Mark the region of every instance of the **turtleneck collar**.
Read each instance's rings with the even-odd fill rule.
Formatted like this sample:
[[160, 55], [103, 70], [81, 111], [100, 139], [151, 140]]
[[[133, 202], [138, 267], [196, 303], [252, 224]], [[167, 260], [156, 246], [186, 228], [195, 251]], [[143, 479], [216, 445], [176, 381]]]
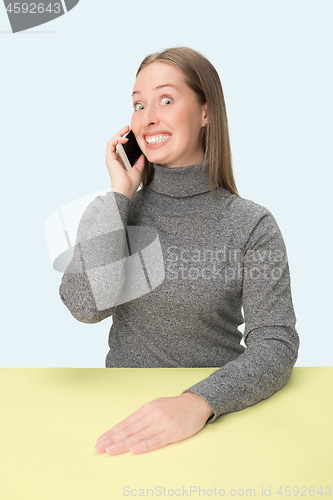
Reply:
[[189, 166], [170, 168], [153, 163], [154, 172], [154, 176], [149, 185], [150, 189], [155, 192], [173, 197], [187, 197], [211, 191], [208, 169], [208, 163], [205, 164], [205, 171], [202, 173], [203, 163]]

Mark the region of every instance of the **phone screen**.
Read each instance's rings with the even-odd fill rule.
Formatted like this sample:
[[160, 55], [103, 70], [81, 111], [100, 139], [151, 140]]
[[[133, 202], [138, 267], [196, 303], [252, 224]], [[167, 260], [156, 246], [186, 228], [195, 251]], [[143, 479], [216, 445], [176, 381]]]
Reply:
[[122, 145], [128, 159], [132, 167], [133, 166], [139, 158], [141, 156], [142, 152], [136, 140], [134, 133], [133, 133], [131, 129], [126, 136], [129, 140], [128, 139], [127, 143]]

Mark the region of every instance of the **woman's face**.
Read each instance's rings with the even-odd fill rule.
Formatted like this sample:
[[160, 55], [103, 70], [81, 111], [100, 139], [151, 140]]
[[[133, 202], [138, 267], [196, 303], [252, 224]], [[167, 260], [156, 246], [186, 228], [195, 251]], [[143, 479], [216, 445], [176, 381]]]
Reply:
[[206, 112], [207, 106], [199, 103], [194, 92], [184, 81], [183, 73], [177, 68], [171, 65], [156, 61], [145, 67], [138, 75], [133, 90], [133, 98], [134, 110], [131, 122], [131, 127], [136, 137], [138, 143], [143, 153], [150, 162], [159, 164], [169, 168], [187, 166], [203, 162], [204, 154], [202, 143], [205, 124], [207, 120]]

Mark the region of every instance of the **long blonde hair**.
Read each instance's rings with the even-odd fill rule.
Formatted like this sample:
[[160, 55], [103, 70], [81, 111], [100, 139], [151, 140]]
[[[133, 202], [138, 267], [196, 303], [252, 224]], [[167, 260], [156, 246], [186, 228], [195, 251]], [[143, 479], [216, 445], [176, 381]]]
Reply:
[[[232, 159], [225, 102], [221, 82], [217, 71], [207, 58], [195, 50], [186, 47], [168, 48], [162, 52], [149, 55], [142, 61], [137, 72], [136, 76], [149, 64], [158, 61], [172, 65], [182, 71], [185, 83], [194, 91], [201, 105], [207, 103], [207, 112], [208, 120], [203, 139], [203, 149], [205, 154], [204, 163], [209, 162], [209, 176], [212, 193], [215, 199], [214, 189], [219, 185], [239, 197], [233, 173]], [[152, 180], [154, 173], [153, 165], [146, 158], [142, 179], [142, 187], [148, 185]]]

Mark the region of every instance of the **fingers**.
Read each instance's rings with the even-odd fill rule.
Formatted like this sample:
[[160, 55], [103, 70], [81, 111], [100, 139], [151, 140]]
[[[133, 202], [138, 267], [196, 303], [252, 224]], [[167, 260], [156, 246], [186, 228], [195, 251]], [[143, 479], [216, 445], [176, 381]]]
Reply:
[[[154, 446], [160, 447], [162, 442], [159, 435], [163, 434], [165, 442], [165, 422], [159, 417], [163, 414], [160, 410], [154, 408], [157, 402], [152, 402], [146, 404], [138, 410], [115, 426], [99, 438], [96, 444], [96, 450], [102, 453], [106, 452], [112, 455], [123, 453], [128, 451], [141, 442], [143, 450], [156, 449]], [[170, 441], [164, 443], [168, 445]]]
[[123, 143], [121, 144], [127, 143], [128, 139], [122, 136], [129, 130], [129, 126], [127, 125], [121, 129], [108, 141], [107, 146], [107, 155], [109, 155], [116, 152], [116, 147], [117, 143]]
[[99, 438], [95, 448], [101, 453], [107, 452], [112, 455], [120, 454], [131, 450], [135, 453], [142, 453], [158, 449], [171, 443], [183, 440], [193, 435], [203, 428], [207, 419], [205, 415], [200, 415], [196, 408], [197, 402], [188, 397], [176, 396], [178, 397], [159, 398], [145, 405]]
[[118, 143], [124, 144], [129, 141], [128, 140], [127, 138], [120, 136], [114, 136], [107, 144], [107, 158], [108, 156], [110, 157], [111, 155], [116, 153], [116, 147]]
[[116, 147], [118, 143], [124, 144], [129, 140], [125, 137], [119, 136], [114, 136], [107, 144], [107, 153], [112, 153], [116, 151]]
[[129, 125], [127, 125], [125, 126], [116, 133], [114, 137], [116, 136], [120, 136], [120, 137], [127, 133], [128, 132], [130, 128]]
[[[128, 142], [127, 138], [122, 135], [129, 131], [129, 126], [127, 125], [121, 129], [108, 141], [105, 161], [110, 177], [112, 187], [115, 187], [115, 191], [123, 192], [123, 194], [128, 193], [128, 197], [132, 199], [133, 195], [136, 190], [132, 180], [128, 175], [127, 169], [118, 153], [116, 148], [117, 144], [124, 144]], [[132, 193], [133, 189], [135, 191]]]
[[133, 445], [129, 450], [136, 454], [143, 453], [155, 450], [163, 447], [171, 443], [171, 441], [168, 437], [168, 433], [165, 431], [160, 433], [148, 440], [143, 440], [143, 441]]
[[119, 436], [119, 441], [117, 436], [114, 438], [118, 440], [105, 448], [106, 453], [113, 455], [124, 453], [129, 451], [132, 449], [137, 450], [136, 452], [150, 451], [150, 449], [156, 449], [164, 445], [164, 441], [166, 441], [166, 433], [162, 424], [158, 424], [154, 425], [149, 425], [141, 430], [137, 431], [132, 428], [128, 429], [128, 434], [125, 440], [123, 436]]
[[98, 438], [97, 443], [107, 440], [111, 438], [115, 435], [141, 419], [144, 415], [144, 406], [143, 406], [134, 412], [126, 418], [120, 422], [108, 431], [102, 435]]
[[98, 438], [96, 445], [96, 449], [101, 452], [104, 452], [106, 447], [111, 445], [116, 442], [127, 438], [135, 433], [140, 431], [144, 429], [147, 424], [141, 421], [144, 415], [143, 406], [141, 408], [122, 421], [105, 433]]
[[137, 161], [134, 166], [138, 171], [139, 169], [140, 174], [142, 173], [144, 168], [145, 162], [145, 158], [143, 154], [142, 154]]
[[144, 430], [148, 424], [141, 421], [143, 419], [139, 419], [136, 423], [132, 424], [125, 425], [121, 423], [116, 426], [98, 439], [96, 446], [96, 449], [100, 452], [104, 452], [109, 447], [117, 443], [124, 442], [126, 441], [134, 435], [138, 434]]

